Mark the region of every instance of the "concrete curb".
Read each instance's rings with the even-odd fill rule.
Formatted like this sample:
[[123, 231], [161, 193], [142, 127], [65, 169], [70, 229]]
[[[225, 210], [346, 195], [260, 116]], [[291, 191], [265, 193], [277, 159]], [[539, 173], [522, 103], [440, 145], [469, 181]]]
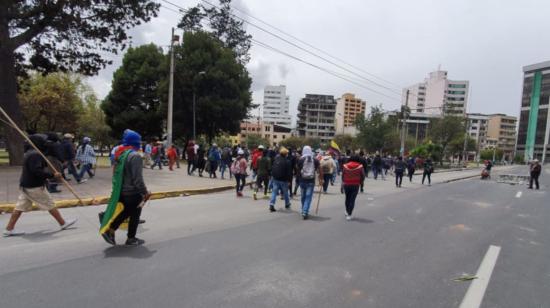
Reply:
[[441, 184], [445, 184], [454, 182], [467, 179], [478, 177], [482, 177], [481, 176], [480, 174], [475, 174], [477, 175], [473, 175], [457, 178], [448, 180], [441, 182]]
[[[187, 189], [153, 192], [150, 200], [155, 200], [167, 198], [178, 197], [182, 195], [193, 195], [213, 193], [232, 189], [236, 186], [233, 185], [225, 185], [223, 186], [193, 189]], [[56, 207], [59, 208], [68, 208], [80, 206], [95, 206], [108, 203], [110, 196], [101, 196], [93, 198], [86, 198], [82, 199], [83, 205], [77, 199], [61, 200], [55, 201]], [[0, 204], [0, 213], [4, 212], [11, 213], [15, 207], [15, 203], [8, 203], [6, 204]], [[34, 205], [32, 211], [40, 209]]]

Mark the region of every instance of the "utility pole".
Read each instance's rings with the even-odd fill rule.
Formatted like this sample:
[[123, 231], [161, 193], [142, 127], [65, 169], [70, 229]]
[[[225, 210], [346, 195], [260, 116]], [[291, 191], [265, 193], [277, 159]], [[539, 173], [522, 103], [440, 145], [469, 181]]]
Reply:
[[[167, 146], [171, 146], [172, 142], [173, 120], [173, 95], [174, 73], [174, 56], [173, 47], [175, 38], [174, 35], [174, 29], [173, 27], [171, 32], [170, 53], [170, 75], [169, 84], [168, 107], [167, 130]], [[179, 37], [178, 40], [179, 42]]]
[[195, 89], [193, 92], [193, 140], [196, 141], [196, 98]]
[[407, 89], [406, 94], [406, 96], [405, 107], [402, 107], [402, 115], [403, 119], [401, 135], [401, 147], [400, 152], [401, 156], [404, 156], [405, 150], [405, 145], [406, 133], [408, 113], [409, 90], [410, 89]]

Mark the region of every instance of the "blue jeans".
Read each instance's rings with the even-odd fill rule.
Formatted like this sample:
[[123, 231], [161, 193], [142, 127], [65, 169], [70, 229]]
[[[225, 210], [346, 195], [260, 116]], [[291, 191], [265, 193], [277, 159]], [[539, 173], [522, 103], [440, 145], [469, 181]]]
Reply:
[[272, 181], [273, 185], [273, 188], [270, 202], [270, 206], [274, 206], [276, 201], [279, 190], [281, 190], [284, 196], [285, 204], [285, 206], [289, 206], [290, 202], [288, 190], [288, 182], [284, 181], [280, 181], [273, 179]]
[[228, 170], [229, 172], [229, 178], [233, 177], [232, 176], [231, 171], [229, 167], [230, 163], [223, 161], [221, 161], [220, 171], [221, 173], [221, 177], [224, 178], [225, 171]]
[[302, 182], [300, 183], [301, 193], [302, 213], [307, 215], [309, 212], [309, 210], [313, 196], [314, 189], [315, 183]]
[[82, 179], [85, 173], [87, 172], [90, 178], [94, 176], [93, 172], [92, 171], [92, 166], [94, 165], [85, 163], [81, 165], [81, 167], [80, 172], [78, 176], [79, 179]]

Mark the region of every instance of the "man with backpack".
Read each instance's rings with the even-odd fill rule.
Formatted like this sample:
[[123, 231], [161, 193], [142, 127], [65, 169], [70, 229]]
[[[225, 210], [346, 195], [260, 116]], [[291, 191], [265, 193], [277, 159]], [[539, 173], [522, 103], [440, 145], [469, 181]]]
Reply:
[[237, 153], [237, 157], [231, 166], [231, 170], [236, 180], [236, 194], [238, 198], [243, 196], [242, 192], [244, 188], [247, 175], [246, 168], [247, 170], [247, 162], [244, 156], [244, 151], [240, 148]]
[[210, 166], [209, 173], [209, 177], [212, 178], [217, 178], [216, 172], [219, 164], [221, 160], [221, 155], [216, 143], [213, 143], [211, 147], [208, 152], [208, 155], [207, 155]]
[[382, 172], [382, 168], [383, 162], [380, 154], [377, 151], [377, 153], [373, 160], [372, 165], [373, 176], [376, 181], [379, 174], [380, 176], [381, 174], [382, 179], [384, 179], [384, 175]]
[[229, 179], [233, 178], [232, 177], [231, 168], [230, 169], [232, 162], [232, 152], [230, 147], [229, 146], [225, 146], [222, 151], [221, 158], [221, 165], [220, 170], [221, 174], [221, 178], [224, 179], [224, 175], [226, 170], [229, 170]]
[[262, 186], [264, 190], [264, 198], [267, 197], [268, 187], [269, 181], [271, 174], [271, 159], [268, 157], [266, 148], [263, 151], [263, 155], [258, 159], [257, 164], [257, 172], [256, 185], [253, 196], [255, 201], [257, 198], [257, 192]]
[[407, 164], [404, 162], [402, 157], [400, 156], [399, 156], [396, 162], [394, 167], [396, 183], [396, 187], [401, 187], [402, 181]]
[[335, 173], [334, 166], [334, 160], [331, 155], [327, 153], [327, 154], [322, 157], [320, 161], [320, 167], [322, 171], [323, 175], [323, 191], [326, 195], [328, 188], [329, 184], [333, 176], [334, 171]]
[[407, 168], [408, 176], [411, 183], [412, 181], [412, 179], [415, 172], [416, 166], [416, 162], [414, 157], [410, 157], [407, 162]]
[[[302, 156], [297, 164], [298, 168], [298, 172], [300, 177], [301, 199], [302, 209], [302, 216], [304, 220], [308, 219], [309, 210], [313, 196], [314, 189], [315, 183], [315, 173], [320, 170], [320, 165], [319, 161], [313, 158], [313, 154], [312, 150], [310, 146], [305, 146], [302, 150]], [[322, 172], [319, 172], [320, 183], [322, 181]]]
[[424, 163], [423, 166], [424, 169], [422, 181], [422, 185], [424, 185], [425, 178], [427, 177], [428, 179], [428, 185], [431, 186], [431, 175], [433, 171], [433, 165], [432, 161], [430, 157], [428, 157]]
[[157, 144], [152, 150], [152, 154], [153, 164], [150, 169], [154, 169], [155, 166], [158, 166], [160, 171], [161, 169], [162, 171], [162, 160], [163, 156], [162, 151], [163, 153], [163, 147], [161, 142], [157, 142]]
[[292, 181], [292, 169], [291, 162], [287, 159], [288, 151], [284, 146], [279, 151], [279, 155], [276, 156], [273, 162], [272, 169], [272, 184], [273, 186], [269, 209], [271, 212], [275, 212], [275, 204], [279, 191], [281, 191], [284, 197], [285, 204], [285, 208], [289, 209], [291, 205], [288, 190], [289, 186], [289, 182]]

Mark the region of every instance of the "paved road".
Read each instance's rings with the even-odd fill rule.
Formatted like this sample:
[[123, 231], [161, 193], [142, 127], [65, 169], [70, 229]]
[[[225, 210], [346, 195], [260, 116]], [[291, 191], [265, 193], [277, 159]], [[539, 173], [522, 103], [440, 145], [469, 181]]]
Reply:
[[[148, 222], [140, 230], [140, 236], [149, 242], [143, 247], [109, 247], [97, 236], [93, 236], [98, 208], [75, 208], [62, 211], [66, 216], [75, 215], [82, 218], [78, 228], [62, 232], [53, 232], [51, 219], [42, 213], [32, 213], [22, 219], [21, 226], [33, 232], [25, 237], [0, 239], [0, 307], [111, 307], [115, 306], [156, 307], [459, 307], [471, 282], [454, 282], [453, 279], [465, 273], [475, 274], [490, 245], [502, 247], [481, 307], [550, 307], [550, 299], [547, 292], [550, 286], [550, 227], [547, 223], [550, 213], [546, 190], [550, 182], [545, 179], [549, 173], [546, 169], [541, 191], [530, 191], [523, 187], [473, 179], [446, 184], [438, 183], [430, 187], [406, 183], [406, 187], [397, 190], [389, 181], [368, 181], [367, 193], [359, 196], [355, 221], [345, 222], [343, 214], [343, 198], [333, 186], [329, 195], [322, 195], [320, 216], [304, 223], [296, 211], [268, 213], [266, 202], [244, 198], [238, 203], [231, 192], [156, 201], [143, 213]], [[450, 177], [439, 175], [434, 182], [441, 182]], [[5, 223], [7, 216], [1, 215], [0, 223]], [[125, 234], [118, 233], [121, 241]]]

